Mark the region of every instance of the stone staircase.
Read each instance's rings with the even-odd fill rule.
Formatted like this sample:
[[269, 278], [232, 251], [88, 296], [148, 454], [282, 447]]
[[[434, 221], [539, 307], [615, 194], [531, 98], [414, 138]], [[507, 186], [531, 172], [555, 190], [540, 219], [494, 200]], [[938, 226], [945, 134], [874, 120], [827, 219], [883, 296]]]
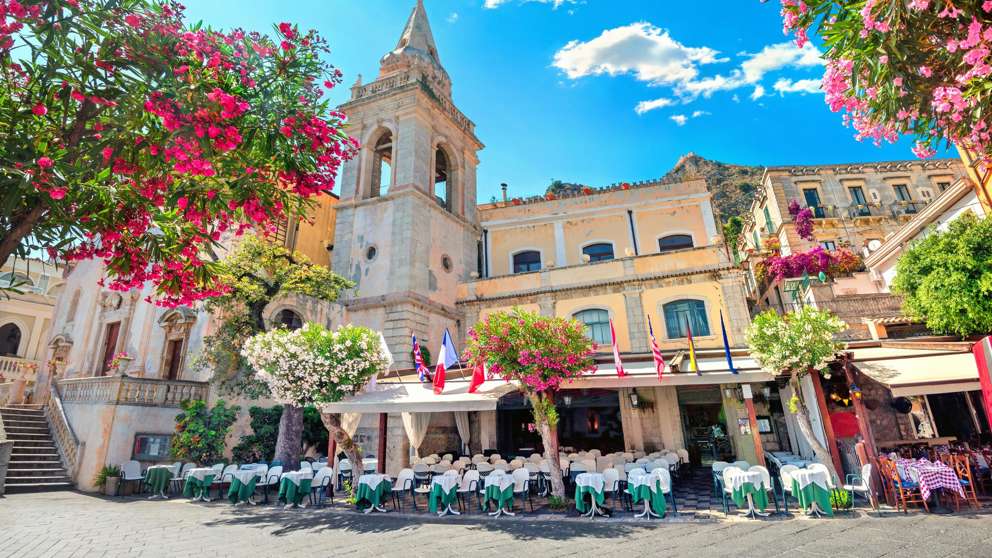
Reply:
[[13, 407], [0, 407], [0, 415], [9, 440], [14, 441], [6, 478], [5, 489], [7, 494], [53, 490], [64, 490], [72, 488], [72, 483], [64, 467], [49, 429], [43, 409], [39, 406], [24, 405]]

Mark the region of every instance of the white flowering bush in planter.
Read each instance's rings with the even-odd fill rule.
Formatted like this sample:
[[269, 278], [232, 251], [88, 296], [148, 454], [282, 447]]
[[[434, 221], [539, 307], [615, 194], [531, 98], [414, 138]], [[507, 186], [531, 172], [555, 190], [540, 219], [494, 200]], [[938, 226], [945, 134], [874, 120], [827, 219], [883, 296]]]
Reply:
[[[259, 378], [266, 383], [274, 399], [283, 404], [301, 408], [305, 406], [338, 401], [347, 396], [358, 393], [376, 373], [387, 369], [392, 363], [392, 357], [381, 334], [368, 328], [345, 324], [334, 330], [329, 330], [318, 324], [309, 323], [296, 330], [277, 329], [258, 334], [247, 341], [241, 353]], [[341, 427], [339, 415], [322, 415], [325, 424], [341, 450], [345, 452], [352, 463], [362, 463], [359, 448]]]

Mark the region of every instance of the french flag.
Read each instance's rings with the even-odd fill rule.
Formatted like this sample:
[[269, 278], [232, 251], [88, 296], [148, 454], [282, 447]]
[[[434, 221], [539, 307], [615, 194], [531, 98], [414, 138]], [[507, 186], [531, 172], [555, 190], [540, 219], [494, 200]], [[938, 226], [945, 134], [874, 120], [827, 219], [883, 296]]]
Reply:
[[441, 346], [438, 352], [438, 360], [436, 365], [433, 383], [435, 394], [441, 394], [444, 388], [445, 382], [445, 372], [459, 363], [459, 359], [449, 332], [446, 327], [442, 340]]

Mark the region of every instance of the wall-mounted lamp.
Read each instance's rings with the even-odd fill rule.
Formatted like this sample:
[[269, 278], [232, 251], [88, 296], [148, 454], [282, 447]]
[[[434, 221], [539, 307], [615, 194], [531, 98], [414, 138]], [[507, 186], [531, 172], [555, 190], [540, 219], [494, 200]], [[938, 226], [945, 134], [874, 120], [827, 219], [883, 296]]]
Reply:
[[735, 399], [739, 401], [743, 401], [743, 395], [741, 390], [739, 386], [737, 387], [728, 387], [724, 389], [724, 394], [726, 399]]
[[572, 396], [570, 395], [565, 395], [562, 397], [563, 405], [567, 407], [571, 406], [572, 400]]
[[630, 402], [632, 408], [637, 409], [640, 407], [640, 401], [639, 396], [635, 389], [631, 389], [629, 393]]
[[763, 394], [766, 401], [768, 401], [771, 399], [771, 395], [772, 391], [770, 386], [766, 386], [762, 387], [762, 394]]

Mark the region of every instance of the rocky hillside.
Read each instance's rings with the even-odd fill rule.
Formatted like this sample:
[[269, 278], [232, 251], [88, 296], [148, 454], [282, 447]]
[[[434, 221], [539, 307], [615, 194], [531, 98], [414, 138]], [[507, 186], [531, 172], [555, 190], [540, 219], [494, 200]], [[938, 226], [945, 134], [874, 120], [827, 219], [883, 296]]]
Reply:
[[690, 152], [681, 157], [674, 167], [662, 177], [662, 182], [670, 183], [695, 178], [704, 178], [713, 196], [713, 202], [722, 222], [733, 216], [739, 216], [746, 212], [760, 185], [763, 167], [736, 165], [710, 160]]

